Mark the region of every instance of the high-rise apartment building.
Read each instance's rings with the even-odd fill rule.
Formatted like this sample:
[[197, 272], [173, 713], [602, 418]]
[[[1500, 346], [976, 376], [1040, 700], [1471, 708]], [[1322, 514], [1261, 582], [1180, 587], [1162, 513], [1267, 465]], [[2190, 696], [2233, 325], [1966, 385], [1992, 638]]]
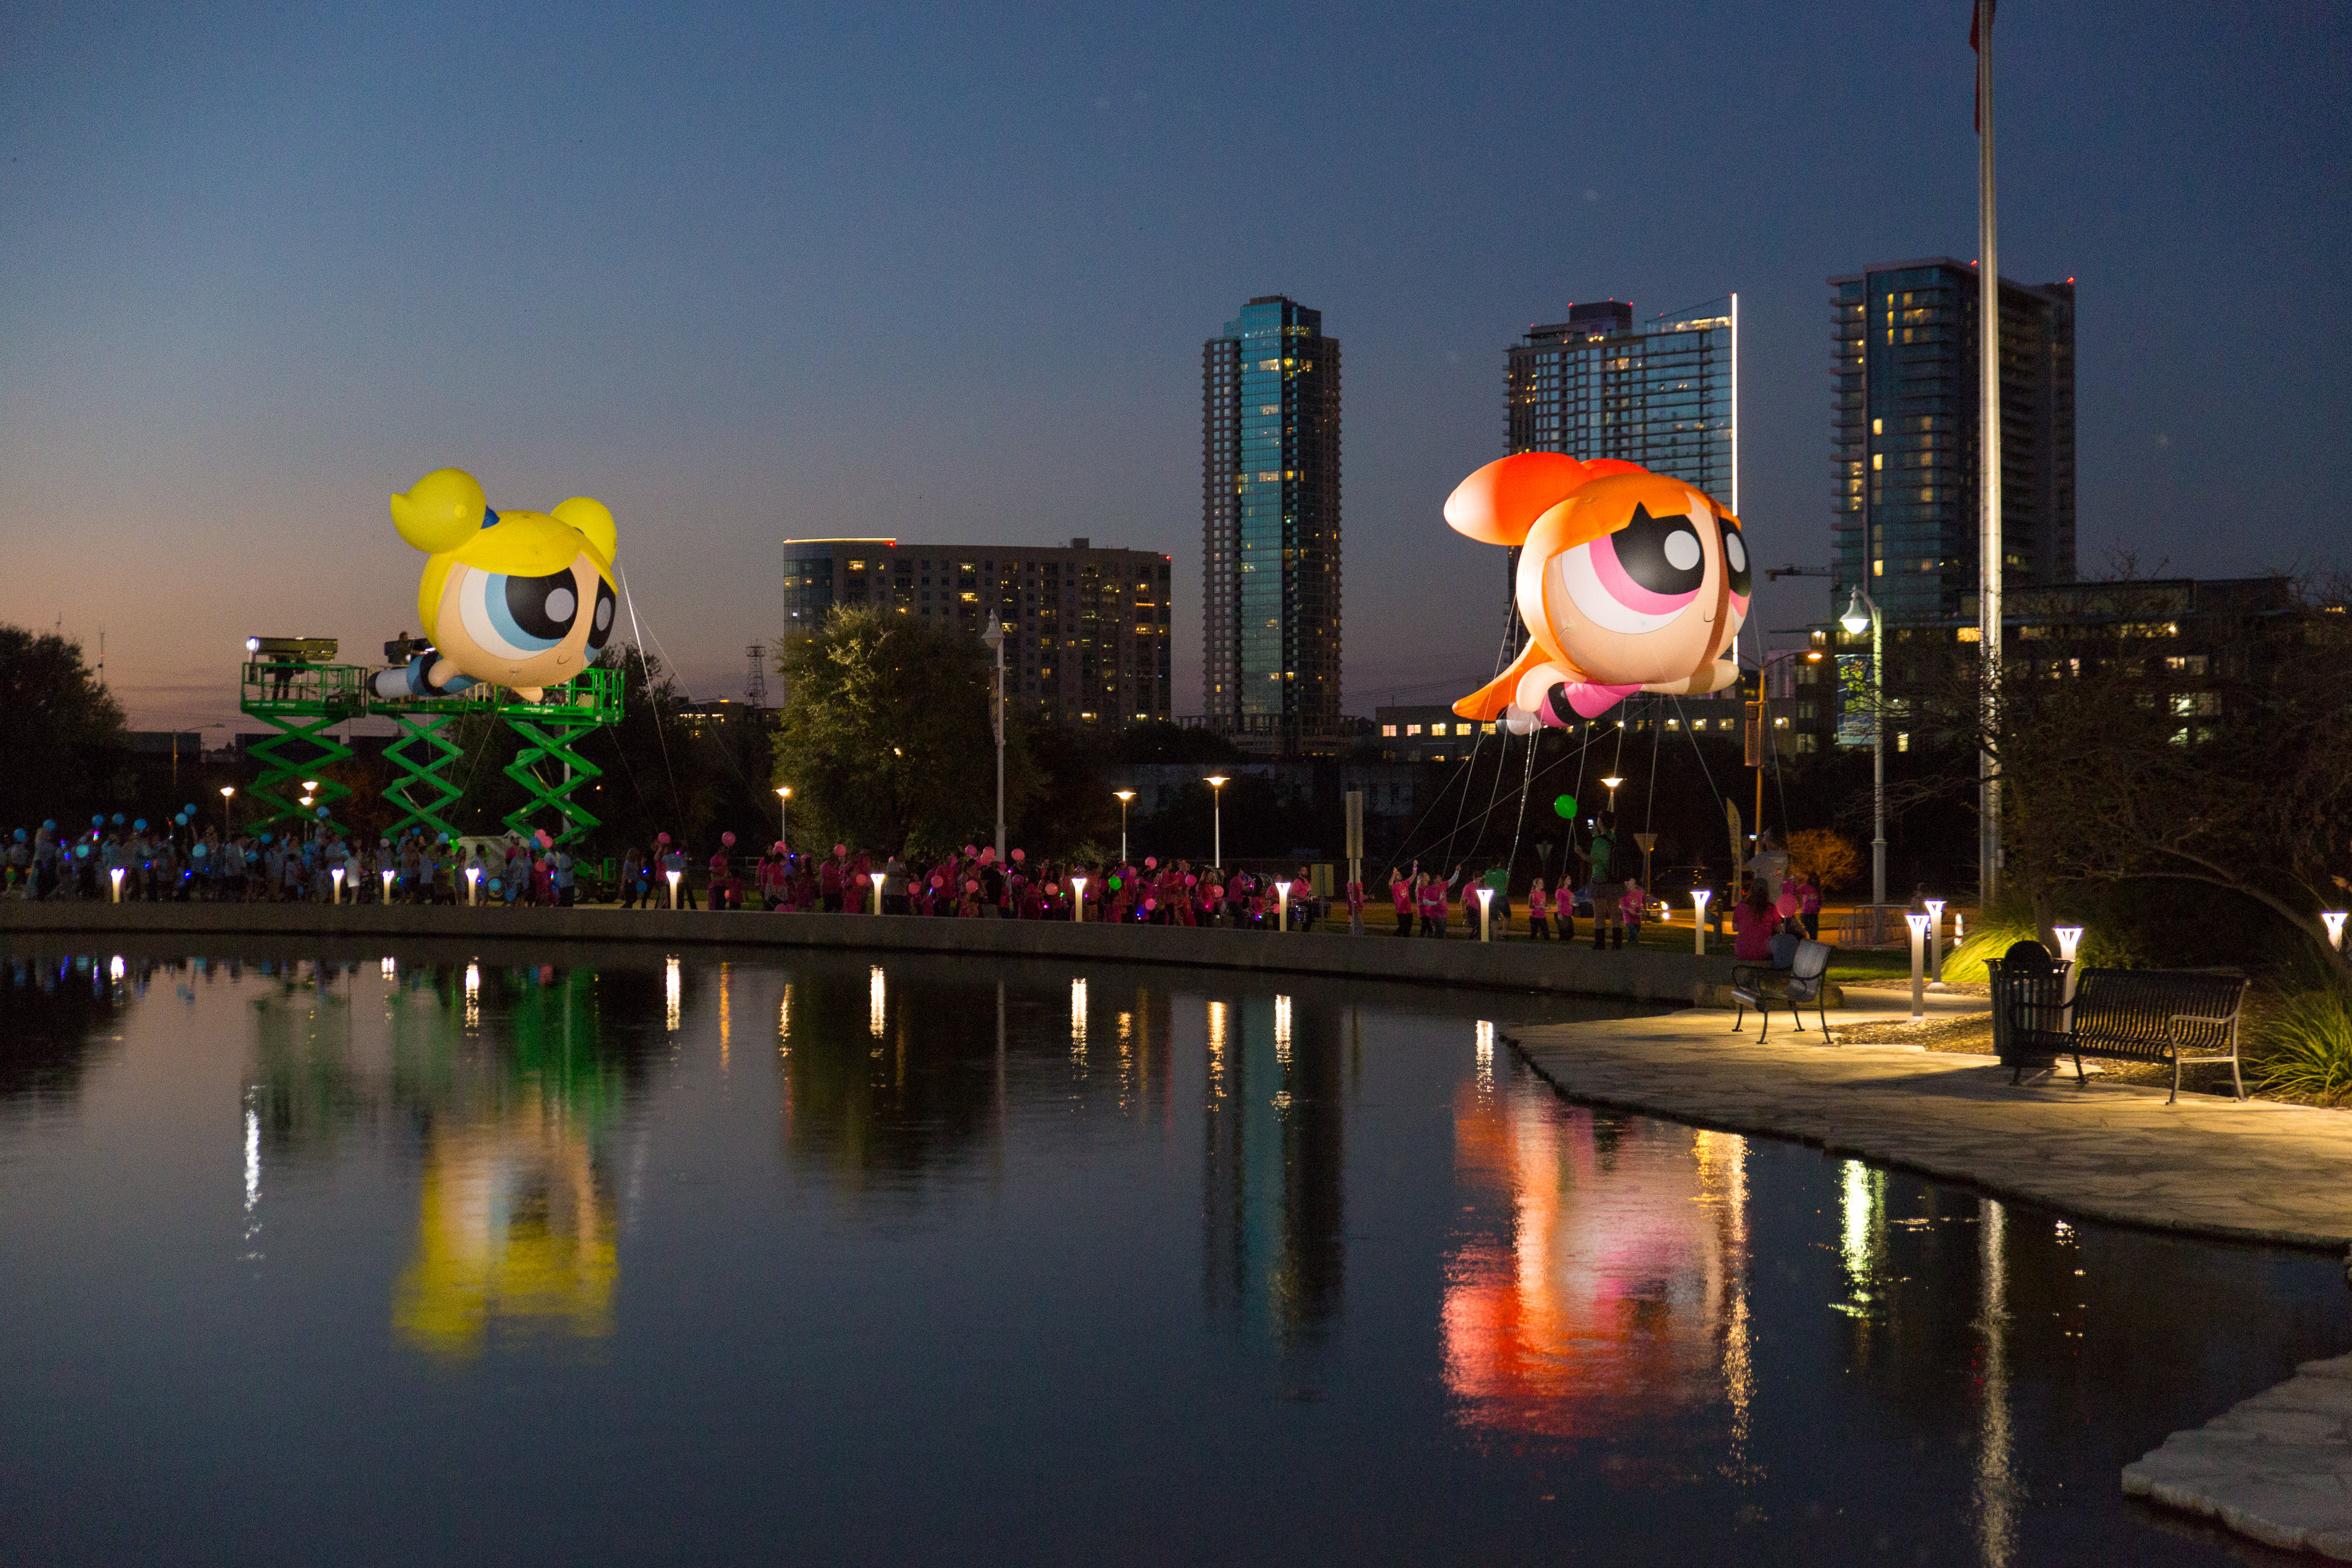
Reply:
[[1738, 510], [1737, 402], [1737, 295], [1635, 324], [1631, 303], [1610, 301], [1570, 305], [1568, 321], [1534, 327], [1507, 352], [1507, 451], [1556, 452], [1581, 459], [1619, 459], [1691, 484]]
[[908, 544], [890, 538], [787, 539], [783, 548], [783, 635], [787, 641], [810, 635], [835, 605], [872, 606], [934, 628], [979, 638], [993, 610], [1004, 628], [1007, 710], [1055, 723], [1106, 727], [1173, 719], [1170, 657], [1171, 560], [1160, 552], [1097, 548], [1081, 537], [1066, 548]]
[[[1948, 257], [1895, 263], [1830, 280], [1834, 303], [1832, 433], [1836, 478], [1833, 604], [1860, 582], [1891, 622], [1975, 620], [1980, 564], [1979, 279], [1974, 267]], [[2075, 574], [2074, 281], [2031, 286], [2000, 282], [2001, 508], [2006, 583], [2033, 587], [2070, 582]]]
[[1210, 723], [1235, 734], [1287, 737], [1328, 733], [1339, 724], [1341, 691], [1340, 344], [1322, 335], [1320, 314], [1280, 295], [1252, 299], [1202, 350], [1204, 636], [1203, 712]]

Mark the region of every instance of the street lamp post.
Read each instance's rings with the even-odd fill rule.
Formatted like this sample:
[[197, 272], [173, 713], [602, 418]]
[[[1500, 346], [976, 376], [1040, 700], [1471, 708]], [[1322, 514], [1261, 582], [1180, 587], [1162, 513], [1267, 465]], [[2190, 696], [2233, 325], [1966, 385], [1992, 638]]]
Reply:
[[1622, 777], [1612, 776], [1601, 779], [1601, 781], [1608, 791], [1608, 810], [1613, 817], [1615, 790], [1623, 781]]
[[775, 789], [780, 798], [780, 840], [785, 854], [789, 858], [788, 807], [792, 789], [788, 786], [780, 786]]
[[1880, 911], [1886, 902], [1885, 828], [1883, 618], [1879, 608], [1857, 582], [1840, 622], [1849, 634], [1858, 635], [1867, 627], [1872, 640], [1872, 745], [1874, 759], [1873, 928], [1874, 940]]
[[1223, 784], [1229, 781], [1227, 776], [1211, 776], [1205, 779], [1213, 788], [1213, 816], [1214, 833], [1213, 864], [1222, 873], [1221, 789]]
[[1128, 811], [1129, 804], [1137, 793], [1131, 789], [1120, 789], [1113, 792], [1120, 803], [1121, 816], [1121, 847], [1119, 859], [1122, 864], [1127, 862], [1129, 856], [1128, 828]]
[[1006, 856], [1006, 830], [1004, 817], [1004, 737], [1003, 702], [1005, 668], [1003, 648], [1005, 632], [996, 611], [992, 611], [990, 622], [982, 634], [982, 640], [995, 656], [993, 716], [993, 731], [996, 757], [996, 822], [995, 851], [998, 862], [1003, 864]]
[[236, 792], [235, 786], [222, 786], [219, 791], [224, 800], [224, 833], [233, 833], [233, 827], [230, 815], [232, 799]]

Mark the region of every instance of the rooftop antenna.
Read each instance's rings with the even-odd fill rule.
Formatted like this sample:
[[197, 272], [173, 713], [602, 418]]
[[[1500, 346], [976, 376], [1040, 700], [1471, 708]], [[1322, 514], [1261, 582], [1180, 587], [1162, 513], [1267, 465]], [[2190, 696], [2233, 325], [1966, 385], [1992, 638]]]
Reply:
[[747, 674], [744, 692], [747, 704], [753, 706], [764, 707], [767, 704], [767, 689], [765, 678], [765, 645], [755, 641], [747, 646]]

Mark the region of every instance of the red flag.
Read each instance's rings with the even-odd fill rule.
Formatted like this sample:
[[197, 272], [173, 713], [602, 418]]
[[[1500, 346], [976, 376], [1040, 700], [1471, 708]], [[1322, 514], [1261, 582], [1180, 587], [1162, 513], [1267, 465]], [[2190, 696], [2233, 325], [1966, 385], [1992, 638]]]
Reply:
[[[1982, 5], [1972, 5], [1970, 28], [1969, 41], [1971, 50], [1980, 52], [1979, 25], [1990, 26], [1997, 0], [1982, 0]], [[1980, 78], [1975, 88], [1974, 127], [1978, 134], [1982, 135], [1982, 86]]]

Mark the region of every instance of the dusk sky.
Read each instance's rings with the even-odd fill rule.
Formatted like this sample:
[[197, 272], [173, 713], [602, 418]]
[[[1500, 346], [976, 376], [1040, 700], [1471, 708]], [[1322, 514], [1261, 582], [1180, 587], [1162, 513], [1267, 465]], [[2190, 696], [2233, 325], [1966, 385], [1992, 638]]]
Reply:
[[[1249, 296], [1283, 291], [1315, 308], [1344, 347], [1346, 703], [1450, 700], [1490, 673], [1501, 616], [1497, 553], [1449, 534], [1438, 508], [1458, 478], [1503, 452], [1503, 349], [1577, 299], [1630, 298], [1641, 318], [1736, 290], [1741, 295], [1742, 514], [1761, 564], [1829, 559], [1829, 276], [1894, 258], [1976, 255], [1968, 4], [810, 9], [702, 5], [85, 5], [33, 2], [0, 13], [0, 618], [99, 643], [135, 727], [235, 726], [235, 673], [247, 632], [338, 635], [357, 660], [413, 622], [419, 557], [394, 535], [384, 498], [445, 465], [472, 469], [496, 506], [542, 508], [579, 493], [611, 506], [637, 612], [697, 697], [739, 694], [746, 643], [776, 632], [782, 538], [832, 535], [1153, 548], [1175, 559], [1176, 710], [1200, 711], [1200, 346]], [[2081, 568], [2095, 576], [2118, 549], [2180, 574], [2221, 575], [2341, 560], [2352, 426], [2352, 6], [2011, 2], [1998, 32], [2002, 272], [2025, 282], [2078, 279]], [[1782, 583], [1763, 601], [1768, 627], [1822, 613], [1822, 582]]]

